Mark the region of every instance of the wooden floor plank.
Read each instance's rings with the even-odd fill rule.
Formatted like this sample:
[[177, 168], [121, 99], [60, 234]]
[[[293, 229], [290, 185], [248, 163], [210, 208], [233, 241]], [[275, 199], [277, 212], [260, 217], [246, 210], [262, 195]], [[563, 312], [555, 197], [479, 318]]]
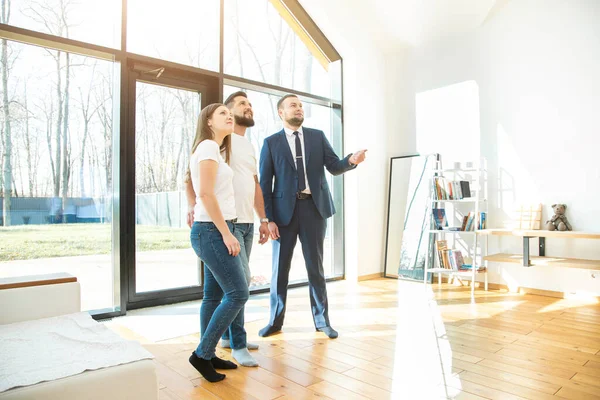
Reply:
[[482, 385], [528, 399], [535, 400], [557, 400], [554, 396], [550, 394], [538, 391], [522, 386], [508, 382], [473, 373], [468, 371], [464, 371], [459, 376], [461, 381], [468, 381]]
[[446, 326], [447, 331], [452, 331], [480, 337], [490, 340], [503, 343], [512, 343], [522, 337], [524, 335], [514, 334], [508, 333], [501, 330], [479, 326], [471, 324], [464, 324], [459, 327], [455, 327], [451, 325]]
[[440, 397], [435, 397], [434, 399], [440, 399], [463, 400], [486, 400], [486, 398], [470, 393], [459, 390], [458, 389], [445, 387], [444, 389], [445, 393], [444, 395], [440, 395]]
[[561, 388], [556, 395], [557, 397], [572, 400], [599, 400], [600, 397], [588, 393], [582, 392], [572, 388]]
[[571, 320], [561, 318], [557, 317], [552, 319], [549, 321], [545, 322], [545, 326], [558, 327], [565, 327], [579, 330], [594, 333], [600, 332], [600, 324], [591, 323], [587, 322], [578, 322]]
[[576, 361], [585, 363], [588, 361], [599, 361], [600, 357], [591, 353], [587, 353], [568, 348], [568, 342], [565, 347], [559, 347], [563, 344], [559, 342], [559, 346], [555, 346], [548, 342], [534, 338], [523, 338], [512, 344], [504, 346], [510, 349], [515, 348], [520, 350], [527, 351], [526, 349], [534, 349], [548, 353], [548, 357], [558, 357], [570, 359], [574, 362]]
[[600, 348], [600, 337], [594, 334], [574, 329], [560, 327], [556, 328], [548, 327], [545, 325], [530, 334], [532, 336], [548, 337], [552, 340], [563, 341], [568, 338], [569, 343], [575, 343], [585, 347], [588, 347], [592, 349], [596, 349], [595, 354]]
[[575, 382], [581, 383], [587, 385], [593, 386], [600, 387], [600, 380], [597, 376], [593, 376], [581, 373], [577, 373], [571, 380]]
[[561, 385], [555, 383], [551, 383], [535, 379], [510, 372], [507, 372], [499, 369], [487, 367], [482, 365], [469, 363], [458, 360], [454, 360], [454, 364], [455, 366], [464, 370], [495, 379], [515, 384], [548, 394], [555, 394], [561, 387]]
[[[304, 350], [287, 347], [282, 347], [284, 353], [312, 363], [321, 367], [332, 370], [339, 373], [352, 369], [355, 365], [344, 363], [330, 357], [325, 356], [322, 349], [318, 349], [313, 346]], [[361, 361], [354, 361], [355, 364], [361, 364]], [[279, 356], [274, 358], [279, 358]]]
[[[274, 389], [285, 396], [295, 399], [313, 399], [317, 398], [322, 399], [331, 399], [331, 397], [327, 397], [310, 390], [303, 386], [284, 378], [280, 375], [270, 372], [263, 368], [239, 368], [240, 372], [250, 377], [256, 381], [261, 383]], [[314, 379], [314, 384], [321, 382], [323, 379]]]
[[551, 351], [547, 351], [547, 349], [540, 349], [530, 346], [522, 346], [518, 344], [512, 344], [505, 347], [495, 354], [504, 355], [515, 358], [519, 358], [528, 360], [533, 359], [548, 362], [556, 362], [572, 364], [582, 366], [589, 362], [589, 358], [583, 355], [579, 356], [582, 352], [575, 356], [567, 354], [556, 353]]
[[217, 384], [211, 383], [202, 378], [195, 378], [192, 382], [221, 398], [244, 399], [252, 400], [257, 399], [272, 400], [281, 397], [284, 393], [278, 390], [272, 388], [258, 381], [247, 375], [245, 371], [242, 371], [242, 367], [235, 370], [224, 371], [227, 375], [226, 379]]
[[600, 362], [594, 361], [588, 361], [585, 365], [586, 367], [591, 368], [600, 369]]
[[546, 346], [551, 347], [561, 348], [567, 350], [578, 352], [588, 353], [592, 355], [596, 354], [596, 351], [593, 349], [587, 348], [568, 341], [567, 337], [560, 341], [547, 339], [547, 338], [535, 336], [528, 336], [518, 340], [514, 344], [525, 344], [532, 343], [537, 344], [542, 348]]
[[460, 382], [453, 384], [447, 385], [456, 388], [488, 399], [497, 400], [520, 400], [524, 398], [509, 393], [501, 390], [498, 390], [484, 384], [477, 383], [465, 380], [461, 380]]
[[255, 359], [259, 362], [260, 368], [270, 372], [285, 379], [304, 387], [318, 383], [323, 380], [314, 374], [312, 375], [286, 364], [281, 362], [279, 359], [266, 357], [259, 354], [254, 354]]
[[[503, 349], [495, 354], [496, 360], [502, 360], [497, 356], [505, 356], [527, 362], [521, 365], [526, 367], [527, 365], [544, 367], [549, 368], [556, 368], [564, 371], [564, 376], [561, 372], [555, 376], [565, 377], [567, 375], [567, 371], [585, 373], [594, 376], [600, 376], [600, 369], [582, 365], [563, 361], [559, 359], [552, 359], [547, 357], [548, 353], [528, 351], [529, 352], [523, 352], [507, 349]], [[551, 370], [546, 370], [540, 369], [541, 372], [547, 372], [552, 374]], [[588, 364], [594, 362], [588, 361]]]
[[308, 389], [312, 390], [324, 396], [335, 394], [335, 397], [339, 399], [360, 400], [364, 400], [368, 398], [355, 393], [345, 388], [331, 383], [326, 381], [324, 381], [317, 384], [309, 386]]

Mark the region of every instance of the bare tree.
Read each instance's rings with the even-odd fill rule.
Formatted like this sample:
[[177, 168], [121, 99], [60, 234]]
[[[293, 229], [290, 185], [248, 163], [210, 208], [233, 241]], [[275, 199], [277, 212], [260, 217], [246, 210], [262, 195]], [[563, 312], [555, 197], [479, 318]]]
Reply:
[[[10, 211], [11, 207], [12, 166], [11, 161], [12, 146], [11, 139], [11, 127], [10, 104], [8, 96], [9, 63], [8, 56], [8, 44], [6, 39], [2, 39], [1, 44], [1, 55], [0, 64], [2, 68], [2, 85], [3, 93], [2, 100], [4, 121], [3, 134], [4, 155], [3, 166], [3, 225], [7, 226], [11, 225]], [[10, 17], [10, 0], [2, 0], [1, 21], [4, 24], [8, 24]]]
[[31, 138], [29, 122], [30, 116], [28, 107], [27, 94], [27, 86], [25, 82], [24, 89], [24, 97], [25, 119], [25, 133], [24, 137], [25, 147], [27, 162], [27, 170], [28, 184], [29, 196], [32, 197], [34, 191], [36, 175], [33, 170], [32, 156], [32, 152], [34, 151]]
[[61, 127], [63, 116], [63, 100], [61, 84], [61, 65], [60, 60], [61, 52], [57, 51], [55, 59], [56, 63], [56, 71], [57, 75], [56, 92], [58, 117], [56, 123], [56, 134], [55, 138], [56, 142], [55, 157], [55, 175], [53, 176], [54, 186], [54, 197], [58, 197], [60, 193], [61, 162], [61, 140], [62, 136], [61, 131]]
[[[98, 85], [95, 90], [95, 95], [98, 106], [98, 114], [102, 128], [102, 133], [101, 142], [103, 143], [102, 150], [102, 154], [103, 160], [102, 167], [105, 172], [104, 181], [105, 185], [103, 185], [102, 193], [108, 193], [112, 185], [112, 145], [113, 123], [112, 105], [113, 97], [113, 89], [110, 78], [101, 73]], [[94, 149], [94, 155], [98, 153]]]
[[[62, 148], [62, 159], [63, 163], [62, 170], [62, 201], [63, 211], [67, 203], [67, 197], [69, 186], [69, 181], [71, 169], [70, 154], [70, 147], [68, 123], [69, 121], [69, 106], [70, 68], [70, 54], [65, 52], [66, 58], [66, 79], [64, 94], [64, 111], [63, 128], [62, 135], [63, 133]], [[67, 222], [66, 216], [63, 212], [63, 223]]]
[[[139, 193], [157, 192], [171, 190], [177, 185], [173, 172], [174, 166], [173, 157], [175, 153], [174, 143], [178, 140], [173, 140], [172, 133], [173, 121], [177, 108], [172, 92], [154, 86], [148, 94], [147, 87], [143, 86], [138, 88], [137, 103], [138, 105], [136, 123], [136, 185]], [[154, 103], [148, 104], [147, 98], [158, 101], [158, 110], [150, 109]]]
[[[57, 175], [56, 171], [54, 158], [52, 156], [53, 149], [52, 148], [52, 136], [54, 112], [54, 98], [51, 94], [48, 96], [50, 104], [48, 104], [44, 99], [43, 106], [38, 106], [39, 111], [44, 114], [45, 118], [45, 126], [46, 140], [48, 151], [49, 160], [51, 169], [51, 174], [53, 179], [53, 183], [52, 187], [55, 194], [56, 192], [56, 179]], [[44, 195], [47, 192], [44, 190]]]
[[[53, 171], [54, 197], [62, 196], [62, 203], [63, 211], [66, 204], [71, 165], [69, 157], [69, 134], [68, 130], [69, 118], [69, 90], [71, 77], [70, 70], [71, 66], [69, 53], [65, 53], [65, 86], [63, 92], [62, 83], [62, 76], [61, 51], [52, 52], [48, 50], [46, 51], [54, 58], [56, 66], [56, 92], [58, 116], [56, 123], [56, 139], [55, 157]], [[40, 24], [51, 34], [68, 38], [70, 25], [68, 24], [71, 0], [59, 0], [59, 7], [55, 7], [47, 1], [32, 1], [31, 6], [24, 10], [24, 14]], [[63, 217], [63, 222], [67, 221]]]
[[189, 145], [190, 139], [190, 126], [193, 126], [193, 111], [191, 105], [191, 97], [188, 92], [178, 91], [175, 94], [180, 106], [183, 118], [180, 134], [179, 146], [174, 166], [174, 174], [172, 182], [174, 186], [173, 190], [177, 190], [177, 185], [179, 181], [179, 175], [183, 181], [183, 176], [187, 168], [186, 162], [189, 158], [185, 156], [192, 146]]
[[80, 180], [80, 189], [82, 197], [86, 197], [84, 174], [86, 155], [86, 143], [88, 138], [90, 121], [97, 112], [100, 106], [98, 105], [92, 106], [90, 101], [93, 90], [93, 84], [96, 78], [95, 73], [97, 65], [97, 61], [96, 60], [92, 66], [92, 71], [91, 78], [87, 90], [87, 94], [85, 97], [81, 88], [79, 88], [80, 100], [80, 104], [83, 120], [84, 127], [83, 128], [83, 135], [81, 143], [80, 166], [79, 176]]

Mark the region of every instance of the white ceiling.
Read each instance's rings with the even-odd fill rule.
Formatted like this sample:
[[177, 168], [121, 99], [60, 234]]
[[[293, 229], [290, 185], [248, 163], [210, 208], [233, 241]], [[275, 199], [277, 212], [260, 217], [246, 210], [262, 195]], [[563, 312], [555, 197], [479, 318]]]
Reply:
[[[325, 14], [327, 22], [336, 23], [339, 19], [340, 13], [344, 14], [344, 20], [354, 24], [364, 34], [368, 34], [375, 43], [385, 51], [393, 50], [399, 46], [419, 46], [444, 36], [457, 34], [475, 29], [511, 0], [373, 0], [369, 1], [361, 0], [299, 0], [310, 15], [317, 14]], [[323, 17], [314, 19], [323, 21]]]

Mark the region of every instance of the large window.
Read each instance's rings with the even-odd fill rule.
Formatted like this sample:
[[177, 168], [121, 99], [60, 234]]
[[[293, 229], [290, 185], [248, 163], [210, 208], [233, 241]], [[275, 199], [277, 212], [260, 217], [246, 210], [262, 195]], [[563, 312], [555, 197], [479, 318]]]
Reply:
[[16, 0], [6, 0], [8, 21], [1, 22], [48, 34], [98, 45], [115, 48], [121, 48], [121, 0]]
[[184, 189], [184, 176], [189, 164], [190, 149], [196, 132], [196, 117], [200, 110], [200, 97], [198, 93], [140, 82], [136, 83], [136, 255], [136, 292], [144, 292], [199, 285], [201, 278], [195, 255], [190, 246], [189, 229], [186, 224], [186, 201]]
[[304, 44], [287, 24], [269, 1], [261, 0], [227, 0], [225, 4], [225, 43], [224, 72], [227, 74], [327, 97], [331, 97], [331, 84], [329, 74], [310, 52]]
[[[305, 33], [297, 37], [298, 26], [285, 22], [294, 19], [268, 0], [104, 0], [6, 0], [0, 4], [0, 189], [0, 278], [67, 271], [77, 277], [82, 287], [82, 308], [102, 317], [125, 313], [125, 309], [202, 298], [202, 270], [189, 242], [189, 229], [186, 223], [187, 201], [183, 183], [200, 108], [221, 101], [234, 90], [245, 90], [254, 105], [256, 124], [247, 134], [259, 156], [264, 138], [282, 129], [276, 108], [277, 99], [291, 91], [301, 97], [305, 108], [305, 126], [322, 129], [338, 154], [342, 157], [341, 92], [341, 60], [329, 50], [323, 50]], [[326, 277], [343, 277], [343, 179], [327, 175], [338, 214], [328, 220], [324, 259]], [[251, 262], [253, 291], [268, 288], [271, 280], [271, 243], [264, 246], [254, 245]], [[295, 284], [307, 281], [301, 246], [297, 246], [290, 278]]]
[[82, 288], [82, 310], [111, 309], [115, 307], [113, 282], [115, 275], [112, 257], [114, 184], [113, 177], [114, 152], [113, 131], [113, 93], [116, 81], [114, 63], [59, 51], [6, 41], [6, 58], [2, 58], [2, 74], [7, 87], [3, 88], [2, 139], [0, 143], [3, 174], [1, 178], [1, 220], [4, 227], [0, 229], [0, 277], [6, 277], [64, 272], [77, 276]]
[[167, 3], [163, 0], [128, 0], [128, 21], [127, 50], [131, 52], [178, 63], [215, 71], [219, 69], [219, 0], [172, 0]]

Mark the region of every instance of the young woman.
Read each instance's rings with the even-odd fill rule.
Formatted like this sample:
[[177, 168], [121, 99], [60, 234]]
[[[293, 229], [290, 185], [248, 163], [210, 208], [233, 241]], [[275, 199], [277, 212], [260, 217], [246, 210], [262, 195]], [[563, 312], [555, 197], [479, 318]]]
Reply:
[[[243, 267], [239, 258], [240, 244], [233, 234], [235, 228], [236, 214], [233, 184], [233, 172], [228, 164], [230, 149], [230, 135], [233, 130], [233, 117], [227, 107], [221, 104], [211, 104], [201, 111], [190, 160], [190, 171], [193, 188], [197, 196], [191, 233], [192, 247], [205, 264], [204, 290], [205, 298], [200, 308], [201, 331], [201, 340], [197, 348], [189, 358], [190, 363], [210, 382], [216, 382], [225, 378], [224, 374], [217, 373], [215, 369], [237, 369], [237, 364], [216, 357], [215, 348], [221, 336], [243, 308], [248, 299], [249, 293]], [[223, 149], [225, 154], [225, 161], [221, 155]]]

